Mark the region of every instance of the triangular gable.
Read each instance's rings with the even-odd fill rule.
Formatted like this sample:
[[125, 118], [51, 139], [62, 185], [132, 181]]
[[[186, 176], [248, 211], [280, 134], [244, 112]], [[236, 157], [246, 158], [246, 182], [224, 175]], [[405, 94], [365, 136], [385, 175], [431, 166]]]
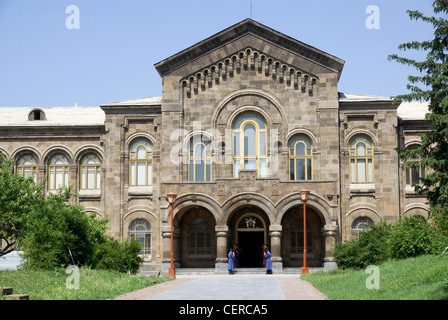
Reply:
[[[345, 61], [290, 37], [250, 19], [246, 19], [174, 55], [155, 64], [156, 69], [162, 77], [171, 73], [183, 67], [193, 61], [219, 48], [225, 47], [229, 50], [229, 44], [250, 34], [255, 39], [265, 41], [282, 48], [286, 51], [336, 73], [339, 79]], [[259, 51], [261, 56], [262, 46], [261, 41], [255, 41], [245, 49], [251, 49], [251, 51]], [[241, 52], [241, 48], [235, 52], [228, 52], [230, 57]], [[287, 62], [291, 67], [300, 68], [300, 66]], [[259, 49], [255, 46], [260, 43]], [[219, 61], [211, 61], [211, 63], [216, 63]], [[190, 70], [193, 72], [198, 70]], [[206, 67], [205, 64], [202, 68]]]

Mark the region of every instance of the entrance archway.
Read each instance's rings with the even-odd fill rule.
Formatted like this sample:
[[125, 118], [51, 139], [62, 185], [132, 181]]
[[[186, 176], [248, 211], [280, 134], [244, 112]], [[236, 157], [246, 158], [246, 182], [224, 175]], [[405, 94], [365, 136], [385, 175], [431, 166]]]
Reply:
[[198, 206], [194, 206], [187, 209], [183, 215], [180, 224], [180, 239], [179, 243], [180, 251], [180, 265], [184, 268], [210, 268], [214, 267], [216, 258], [216, 241], [215, 228], [216, 224], [213, 215], [205, 208]]
[[[284, 267], [297, 267], [302, 266], [303, 256], [303, 206], [293, 206], [284, 214], [282, 221], [283, 232], [282, 233], [282, 246], [281, 253]], [[311, 267], [321, 267], [323, 262], [325, 252], [324, 245], [324, 240], [322, 232], [323, 228], [323, 220], [322, 218], [315, 209], [307, 207], [306, 223], [307, 239], [307, 265]]]
[[242, 268], [246, 268], [263, 267], [263, 244], [268, 244], [267, 220], [267, 216], [262, 212], [260, 210], [253, 207], [248, 207], [238, 211], [232, 220], [233, 230], [234, 230], [232, 239], [233, 241], [232, 245], [237, 245], [238, 247], [237, 267]]

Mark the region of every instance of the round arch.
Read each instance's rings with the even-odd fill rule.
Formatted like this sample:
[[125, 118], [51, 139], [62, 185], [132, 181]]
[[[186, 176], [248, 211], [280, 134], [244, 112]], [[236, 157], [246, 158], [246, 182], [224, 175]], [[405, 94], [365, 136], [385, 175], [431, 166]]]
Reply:
[[[198, 207], [202, 207], [208, 210], [213, 216], [217, 225], [221, 222], [221, 208], [217, 202], [212, 198], [206, 195], [202, 194], [189, 194], [183, 194], [177, 198], [173, 208], [173, 217], [178, 223], [182, 220], [183, 216], [188, 210], [190, 208], [195, 206]], [[168, 221], [170, 213], [170, 207], [166, 211], [166, 215], [163, 220]]]
[[274, 223], [276, 214], [276, 209], [274, 205], [271, 200], [259, 194], [249, 192], [245, 193], [244, 192], [230, 198], [223, 203], [222, 208], [223, 215], [222, 220], [222, 224], [228, 225], [230, 219], [234, 213], [240, 209], [244, 208], [248, 206], [253, 206], [258, 208], [264, 212], [267, 216], [269, 221], [268, 221], [270, 225]]
[[[223, 110], [229, 102], [238, 97], [247, 96], [256, 96], [264, 99], [271, 103], [280, 115], [282, 123], [287, 123], [287, 119], [286, 114], [281, 104], [277, 98], [273, 95], [261, 89], [248, 88], [234, 91], [228, 94], [221, 99], [216, 105], [212, 113], [211, 119], [214, 127], [217, 127], [219, 117]], [[270, 122], [270, 117], [266, 117], [266, 115], [262, 113], [265, 117], [266, 121]], [[262, 111], [261, 108], [257, 108], [256, 111]], [[232, 123], [230, 118], [227, 123]], [[268, 123], [269, 126], [273, 123]]]
[[[333, 215], [333, 209], [325, 199], [315, 194], [310, 193], [309, 198], [307, 202], [307, 207], [312, 208], [319, 216], [322, 221], [323, 225], [327, 225], [331, 224]], [[280, 224], [284, 216], [289, 209], [295, 206], [301, 206], [303, 203], [300, 197], [300, 193], [295, 193], [286, 196], [279, 201], [276, 207], [278, 212], [276, 220], [277, 223]]]

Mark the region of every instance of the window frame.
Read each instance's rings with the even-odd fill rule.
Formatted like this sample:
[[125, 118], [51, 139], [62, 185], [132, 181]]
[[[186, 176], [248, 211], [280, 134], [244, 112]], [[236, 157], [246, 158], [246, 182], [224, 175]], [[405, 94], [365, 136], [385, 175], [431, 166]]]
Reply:
[[[255, 169], [257, 172], [257, 177], [261, 177], [263, 178], [268, 176], [268, 131], [267, 124], [263, 117], [254, 112], [245, 112], [247, 113], [240, 114], [234, 121], [232, 128], [232, 145], [233, 161], [232, 165], [233, 177], [236, 178], [239, 176], [238, 172], [235, 172], [236, 162], [239, 161], [239, 170], [250, 170], [245, 167], [245, 161], [255, 161]], [[245, 155], [245, 145], [244, 141], [245, 137], [245, 127], [248, 125], [253, 125], [255, 129], [255, 155]], [[261, 156], [261, 145], [260, 141], [263, 134], [264, 136], [264, 148], [265, 154]], [[255, 120], [251, 118], [247, 119], [243, 119], [240, 125], [236, 127], [237, 121], [246, 116], [254, 116]], [[262, 160], [265, 162], [264, 173], [262, 176], [261, 167]], [[257, 117], [264, 124], [264, 128], [260, 128], [260, 126], [256, 119]], [[235, 143], [236, 136], [238, 133], [238, 148], [236, 148]]]
[[[152, 228], [151, 224], [147, 219], [141, 218], [137, 218], [132, 221], [129, 226], [128, 231], [128, 237], [131, 239], [137, 239], [142, 245], [142, 247], [139, 253], [141, 255], [152, 255]], [[137, 230], [137, 226], [143, 226], [146, 230]], [[140, 241], [139, 235], [143, 235], [143, 244]]]
[[[349, 179], [351, 184], [371, 184], [375, 182], [374, 157], [374, 147], [372, 139], [370, 137], [363, 135], [358, 135], [350, 140], [349, 147]], [[360, 160], [365, 161], [365, 181], [359, 181], [359, 168], [358, 164]], [[361, 143], [364, 145], [365, 155], [357, 155], [358, 151], [357, 146]], [[371, 166], [371, 172], [369, 172], [369, 162], [370, 160]], [[353, 173], [352, 164], [354, 167], [355, 177], [353, 177]], [[365, 139], [367, 141], [357, 141], [359, 139]], [[368, 141], [370, 145], [370, 148], [365, 142]], [[371, 174], [371, 180], [369, 180], [369, 173]], [[354, 152], [352, 155], [352, 150]], [[368, 154], [370, 150], [370, 155]]]
[[[288, 155], [289, 179], [292, 181], [313, 180], [313, 145], [308, 137], [304, 135], [296, 135], [290, 139], [288, 151]], [[304, 160], [304, 171], [305, 179], [297, 179], [297, 160]], [[304, 144], [304, 155], [297, 155], [296, 152], [297, 144]], [[294, 168], [294, 177], [295, 178], [291, 179], [291, 160], [293, 160]], [[310, 177], [308, 177], [308, 160], [310, 160]], [[297, 139], [297, 140], [291, 148], [292, 143]], [[310, 146], [308, 149], [307, 142]], [[304, 141], [298, 139], [306, 139]], [[293, 153], [291, 156], [291, 152]]]
[[[129, 186], [152, 186], [154, 177], [153, 176], [153, 145], [149, 139], [145, 138], [137, 138], [132, 141], [129, 147]], [[143, 163], [145, 170], [145, 180], [144, 184], [139, 184], [139, 164]], [[145, 150], [145, 158], [141, 159], [138, 159], [138, 150], [142, 146]], [[133, 177], [133, 172], [132, 168], [134, 164], [135, 168], [135, 174]], [[150, 181], [148, 181], [148, 173], [150, 174]], [[150, 165], [150, 173], [148, 170], [148, 165]], [[133, 178], [135, 179], [133, 184]], [[149, 151], [147, 150], [149, 146]], [[150, 155], [148, 158], [148, 153]]]
[[[80, 190], [101, 190], [101, 171], [102, 165], [100, 157], [94, 153], [87, 153], [81, 158], [80, 167], [80, 181], [79, 179]], [[94, 188], [88, 188], [89, 182], [89, 168], [94, 168]], [[95, 158], [90, 160], [95, 160], [95, 164], [91, 164], [83, 163], [87, 157], [92, 156]], [[85, 178], [85, 183], [83, 183], [83, 178]]]
[[[18, 158], [16, 167], [17, 173], [23, 177], [25, 177], [25, 173], [24, 175], [25, 170], [29, 168], [31, 171], [31, 173], [29, 177], [33, 177], [34, 181], [37, 182], [37, 159], [32, 154], [28, 153], [22, 155]], [[28, 157], [32, 159], [33, 164], [31, 165], [27, 165], [23, 164], [26, 160], [30, 160], [29, 159], [25, 159], [23, 158]]]
[[[415, 168], [410, 168], [405, 165], [405, 179], [406, 185], [411, 186], [418, 185], [422, 185], [421, 180], [427, 176], [427, 167], [425, 166], [418, 166], [418, 170]], [[410, 162], [419, 162], [424, 158], [420, 155], [416, 155], [418, 156], [408, 159], [405, 163]], [[414, 175], [413, 172], [418, 172], [418, 181], [417, 183], [413, 183], [414, 178], [413, 180]]]
[[[194, 136], [189, 140], [188, 163], [188, 181], [193, 182], [208, 182], [212, 181], [212, 175], [213, 171], [212, 166], [212, 154], [211, 141], [207, 138], [202, 135], [198, 136]], [[197, 170], [198, 160], [199, 162], [203, 161], [203, 174], [204, 180], [198, 180], [197, 174]], [[203, 147], [203, 152], [198, 156], [196, 152], [196, 148], [200, 145], [204, 146]]]
[[[56, 190], [67, 187], [69, 184], [70, 177], [69, 170], [69, 165], [70, 163], [67, 157], [62, 153], [55, 153], [50, 159], [48, 165], [48, 172], [49, 170], [48, 179], [48, 186], [49, 190]], [[62, 171], [61, 176], [62, 174], [62, 184], [58, 187], [56, 185], [57, 167], [61, 167]], [[58, 160], [64, 161], [64, 164], [54, 164]], [[51, 178], [53, 174], [53, 180]]]

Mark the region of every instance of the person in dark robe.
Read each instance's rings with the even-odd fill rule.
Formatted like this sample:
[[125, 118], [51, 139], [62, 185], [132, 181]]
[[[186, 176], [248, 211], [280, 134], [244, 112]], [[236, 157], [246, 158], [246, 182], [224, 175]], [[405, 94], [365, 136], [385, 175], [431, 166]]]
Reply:
[[234, 274], [233, 268], [234, 266], [234, 261], [235, 255], [232, 248], [230, 248], [228, 256], [228, 268], [229, 274]]
[[272, 274], [272, 267], [271, 258], [271, 254], [268, 248], [266, 248], [264, 254], [265, 262], [266, 270], [266, 274]]

